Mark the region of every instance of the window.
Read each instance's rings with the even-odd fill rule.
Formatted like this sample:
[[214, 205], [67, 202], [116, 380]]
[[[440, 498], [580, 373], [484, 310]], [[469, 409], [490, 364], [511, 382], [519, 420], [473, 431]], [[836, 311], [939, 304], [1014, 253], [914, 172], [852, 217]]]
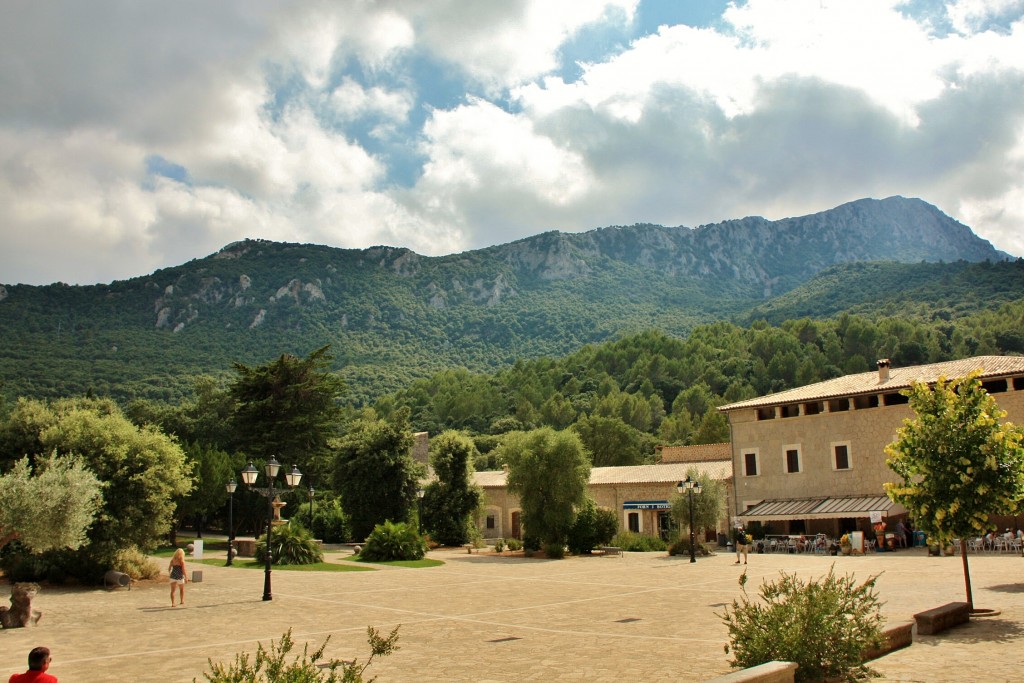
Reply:
[[784, 465], [786, 473], [798, 473], [801, 471], [800, 454], [799, 446], [784, 446], [785, 461]]
[[496, 529], [496, 517], [492, 514], [488, 514], [486, 518], [486, 529], [491, 530]]
[[832, 445], [833, 453], [833, 465], [835, 470], [844, 470], [851, 469], [850, 447], [848, 443], [837, 443]]
[[755, 450], [751, 452], [746, 452], [743, 454], [744, 462], [744, 470], [745, 476], [757, 476], [759, 472], [758, 463], [758, 454]]
[[636, 533], [640, 533], [640, 526], [639, 513], [635, 512], [629, 512], [627, 517], [628, 523], [628, 527], [629, 531]]

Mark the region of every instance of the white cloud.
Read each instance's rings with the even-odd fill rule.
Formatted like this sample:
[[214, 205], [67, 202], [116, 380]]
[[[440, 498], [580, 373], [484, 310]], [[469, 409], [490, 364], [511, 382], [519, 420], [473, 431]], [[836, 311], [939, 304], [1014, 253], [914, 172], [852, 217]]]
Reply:
[[570, 216], [593, 188], [594, 180], [583, 158], [573, 151], [560, 147], [551, 139], [537, 132], [527, 118], [510, 114], [487, 102], [478, 99], [449, 111], [435, 111], [425, 126], [423, 151], [429, 159], [412, 195], [413, 205], [434, 223], [453, 226], [459, 230], [464, 246], [481, 246], [520, 237], [535, 231], [530, 227], [554, 215]]
[[946, 5], [946, 11], [954, 28], [961, 33], [966, 34], [989, 30], [1009, 22], [1015, 22], [1019, 24], [1024, 11], [1024, 0], [957, 0]]
[[389, 122], [405, 122], [415, 102], [414, 95], [406, 90], [391, 90], [380, 87], [366, 88], [349, 77], [345, 77], [339, 85], [329, 95], [329, 109], [341, 120], [350, 122], [367, 116], [378, 116]]
[[424, 49], [466, 71], [489, 88], [498, 90], [516, 85], [553, 71], [558, 65], [558, 52], [563, 43], [584, 26], [610, 17], [628, 23], [632, 18], [639, 0], [576, 0], [564, 3], [545, 0], [508, 0], [498, 3], [476, 3], [469, 12], [465, 3], [451, 0], [426, 4], [415, 1], [408, 3], [409, 11], [416, 16], [417, 36]]
[[[500, 3], [305, 0], [285, 8], [267, 0], [231, 0], [203, 5], [65, 2], [0, 3], [0, 226], [0, 281], [93, 281], [131, 276], [206, 254], [242, 237], [311, 241], [354, 247], [392, 243], [434, 255], [501, 242], [553, 228], [571, 230], [642, 221], [693, 225], [755, 213], [773, 218], [820, 210], [862, 196], [918, 195], [963, 220], [1003, 249], [1024, 254], [1019, 228], [1024, 210], [1024, 0], [958, 1], [946, 7], [954, 31], [943, 33], [895, 0], [757, 0], [731, 5], [713, 29], [676, 26], [612, 47], [571, 82], [554, 76], [568, 43], [599, 27], [626, 35], [637, 0], [590, 0], [568, 3], [516, 0]], [[158, 157], [185, 169], [185, 180], [147, 175], [147, 161]], [[443, 87], [433, 110], [426, 110], [424, 88]], [[396, 174], [393, 164], [423, 159], [423, 167]]]

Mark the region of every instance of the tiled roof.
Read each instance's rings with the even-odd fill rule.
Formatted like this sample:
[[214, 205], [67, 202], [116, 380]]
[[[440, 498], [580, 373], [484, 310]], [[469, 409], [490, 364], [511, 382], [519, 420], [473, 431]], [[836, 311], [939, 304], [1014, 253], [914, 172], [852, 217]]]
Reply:
[[725, 412], [736, 410], [832, 399], [881, 392], [896, 392], [908, 388], [915, 382], [933, 383], [941, 377], [952, 379], [961, 377], [975, 370], [981, 370], [981, 379], [988, 379], [1024, 374], [1024, 356], [981, 356], [960, 360], [916, 366], [890, 368], [888, 381], [880, 383], [878, 370], [845, 376], [719, 407], [719, 411]]
[[[706, 474], [713, 479], [723, 480], [732, 476], [732, 461], [714, 461], [710, 462], [676, 463], [667, 464], [614, 467], [592, 467], [589, 484], [594, 485], [664, 483], [674, 483], [684, 479], [690, 469], [695, 469], [701, 474]], [[484, 488], [505, 488], [507, 481], [507, 474], [503, 471], [483, 471], [474, 473], [474, 483]]]
[[615, 467], [596, 467], [591, 470], [590, 485], [617, 484], [668, 483], [685, 479], [689, 470], [696, 469], [698, 473], [705, 474], [713, 479], [722, 480], [732, 477], [732, 461], [697, 462]]

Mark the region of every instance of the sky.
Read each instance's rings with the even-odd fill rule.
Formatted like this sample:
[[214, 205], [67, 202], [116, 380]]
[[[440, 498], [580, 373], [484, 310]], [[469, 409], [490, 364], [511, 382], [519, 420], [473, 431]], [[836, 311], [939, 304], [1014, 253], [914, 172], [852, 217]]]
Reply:
[[823, 211], [855, 199], [899, 195], [925, 199], [1011, 255], [1024, 255], [1024, 0], [571, 0], [387, 0], [182, 0], [6, 0], [0, 4], [0, 284], [109, 283], [206, 256], [237, 240], [252, 238], [356, 248], [389, 244], [436, 256], [505, 243], [550, 230], [571, 232], [638, 223], [693, 227], [753, 215], [774, 219]]

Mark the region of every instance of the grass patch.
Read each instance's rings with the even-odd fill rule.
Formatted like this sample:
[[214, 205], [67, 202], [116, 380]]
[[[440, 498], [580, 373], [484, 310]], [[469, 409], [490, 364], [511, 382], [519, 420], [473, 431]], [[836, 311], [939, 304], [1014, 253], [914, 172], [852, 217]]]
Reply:
[[[327, 562], [319, 562], [305, 565], [272, 565], [272, 570], [293, 571], [316, 571], [339, 572], [362, 571], [373, 571], [373, 567], [363, 567], [346, 564], [339, 564]], [[236, 558], [231, 566], [247, 569], [265, 569], [264, 563], [254, 560], [240, 560]], [[225, 566], [226, 559], [212, 558], [198, 560], [188, 560], [186, 561], [213, 566]]]
[[367, 560], [362, 560], [358, 555], [351, 558], [355, 561], [362, 562], [369, 564], [374, 564], [412, 568], [420, 568], [441, 566], [446, 564], [442, 561], [434, 559], [423, 558], [419, 560], [395, 560], [389, 561], [371, 562]]

